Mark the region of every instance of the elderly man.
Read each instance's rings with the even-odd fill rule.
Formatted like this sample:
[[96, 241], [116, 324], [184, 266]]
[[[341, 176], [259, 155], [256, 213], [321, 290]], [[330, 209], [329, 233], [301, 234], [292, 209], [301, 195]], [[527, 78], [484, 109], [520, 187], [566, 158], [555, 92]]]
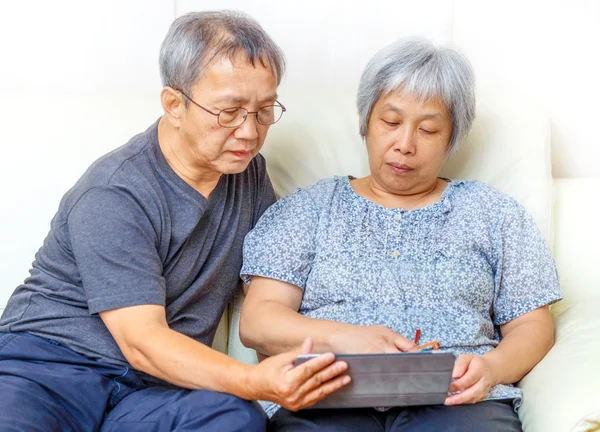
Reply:
[[254, 399], [271, 400], [294, 410], [310, 405], [349, 382], [343, 362], [336, 362], [332, 354], [322, 355], [304, 366], [293, 368], [294, 355], [310, 351], [310, 339], [301, 349], [270, 358], [258, 365], [245, 365], [210, 348], [220, 316], [239, 283], [243, 238], [275, 198], [260, 151], [270, 126], [278, 121], [285, 110], [275, 92], [285, 68], [282, 53], [260, 26], [247, 16], [230, 12], [205, 12], [185, 15], [173, 23], [161, 47], [160, 66], [164, 87], [160, 95], [164, 114], [156, 123], [123, 146], [96, 161], [63, 198], [48, 235], [33, 264], [30, 277], [14, 291], [0, 322], [0, 429], [25, 431], [150, 430], [265, 430], [266, 418]]

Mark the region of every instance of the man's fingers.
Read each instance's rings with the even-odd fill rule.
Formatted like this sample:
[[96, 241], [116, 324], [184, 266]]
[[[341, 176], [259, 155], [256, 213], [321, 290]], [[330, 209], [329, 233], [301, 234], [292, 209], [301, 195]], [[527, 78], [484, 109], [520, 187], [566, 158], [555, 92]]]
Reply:
[[338, 361], [320, 371], [316, 373], [310, 378], [303, 383], [300, 384], [299, 393], [302, 394], [307, 394], [311, 392], [315, 389], [323, 385], [341, 374], [346, 371], [348, 367], [347, 363], [340, 361]]
[[307, 354], [311, 353], [312, 349], [312, 341], [310, 337], [307, 337], [303, 342], [302, 346], [301, 347], [301, 354]]
[[313, 390], [309, 393], [303, 398], [302, 405], [298, 409], [307, 407], [312, 405], [338, 390], [351, 382], [351, 378], [347, 375], [343, 375], [335, 378], [329, 381]]
[[291, 351], [286, 352], [282, 353], [277, 356], [283, 364], [291, 366], [288, 368], [291, 369], [294, 367], [294, 362], [297, 356], [305, 354], [310, 354], [312, 347], [312, 342], [311, 338], [307, 337], [303, 342], [301, 346]]
[[318, 372], [335, 362], [335, 356], [331, 353], [325, 353], [311, 359], [287, 372], [288, 375], [292, 382], [296, 382], [299, 385], [309, 379]]

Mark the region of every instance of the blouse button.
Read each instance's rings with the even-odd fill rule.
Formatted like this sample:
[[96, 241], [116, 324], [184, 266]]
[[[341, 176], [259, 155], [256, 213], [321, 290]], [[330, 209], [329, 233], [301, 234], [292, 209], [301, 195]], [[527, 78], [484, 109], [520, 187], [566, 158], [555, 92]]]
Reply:
[[393, 234], [395, 237], [400, 237], [401, 235], [400, 231], [394, 231]]
[[398, 222], [402, 220], [402, 216], [401, 214], [397, 214], [394, 216], [394, 220]]
[[391, 254], [391, 256], [394, 258], [396, 258], [400, 255], [399, 251], [393, 251]]

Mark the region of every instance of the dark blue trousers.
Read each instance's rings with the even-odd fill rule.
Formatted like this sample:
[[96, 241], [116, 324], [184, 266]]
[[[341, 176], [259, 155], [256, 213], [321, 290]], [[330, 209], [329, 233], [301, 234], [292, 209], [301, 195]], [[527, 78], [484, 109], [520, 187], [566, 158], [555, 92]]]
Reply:
[[125, 431], [130, 432], [145, 431], [266, 431], [267, 423], [266, 416], [257, 402], [251, 402], [226, 394], [201, 390], [196, 391], [146, 386], [131, 369], [99, 363], [86, 358], [54, 342], [24, 333], [0, 333], [0, 432], [69, 431], [79, 432], [92, 431]]
[[521, 424], [517, 415], [514, 410], [510, 401], [486, 401], [471, 405], [447, 406], [441, 405], [437, 406], [400, 407], [381, 412], [371, 408], [363, 409], [322, 409], [304, 410], [294, 413], [281, 408], [271, 419], [270, 431], [275, 432], [309, 431], [332, 432], [426, 432], [430, 431], [457, 432], [521, 432]]

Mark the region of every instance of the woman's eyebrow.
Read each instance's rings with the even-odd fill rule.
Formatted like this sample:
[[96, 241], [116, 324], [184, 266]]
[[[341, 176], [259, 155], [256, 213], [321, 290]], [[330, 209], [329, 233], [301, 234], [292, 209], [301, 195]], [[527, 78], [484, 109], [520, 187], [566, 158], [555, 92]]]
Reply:
[[[383, 107], [384, 109], [393, 111], [401, 115], [405, 115], [405, 112], [401, 109], [389, 103], [386, 103]], [[419, 118], [423, 119], [436, 118], [441, 118], [442, 114], [438, 112], [433, 112], [431, 113], [427, 113], [419, 116]]]

